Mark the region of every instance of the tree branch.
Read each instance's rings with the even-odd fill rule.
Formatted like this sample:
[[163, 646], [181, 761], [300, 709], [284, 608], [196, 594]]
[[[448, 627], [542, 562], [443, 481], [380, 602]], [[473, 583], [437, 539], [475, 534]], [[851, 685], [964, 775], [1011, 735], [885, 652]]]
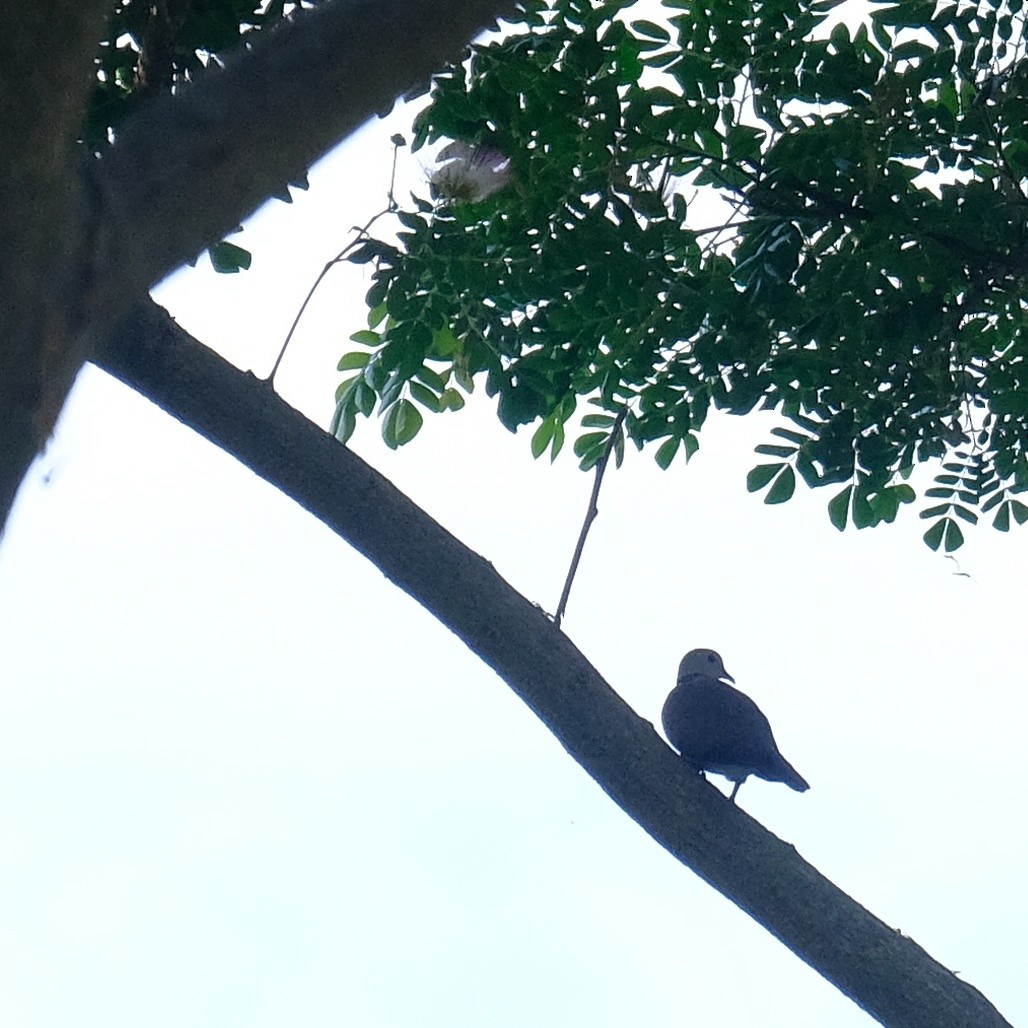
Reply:
[[886, 1024], [906, 1028], [988, 1028], [1009, 1025], [978, 991], [933, 960], [915, 943], [872, 916], [782, 842], [692, 772], [616, 694], [545, 615], [504, 582], [488, 562], [462, 545], [367, 464], [285, 403], [264, 384], [228, 364], [184, 332], [155, 304], [139, 305], [111, 339], [98, 364], [230, 454], [323, 521], [455, 633], [511, 686], [609, 795], [658, 842], [767, 929], [870, 1014]]
[[302, 175], [317, 158], [375, 114], [388, 113], [395, 99], [459, 56], [469, 41], [499, 15], [513, 8], [513, 0], [335, 0], [299, 14], [254, 42], [253, 48], [235, 56], [224, 70], [213, 68], [179, 96], [162, 96], [124, 127], [117, 144], [102, 162], [98, 176], [107, 218], [114, 218], [120, 230], [110, 239], [119, 268], [131, 269], [134, 289], [145, 288], [228, 233], [265, 200]]
[[592, 524], [598, 515], [598, 498], [604, 475], [611, 453], [621, 436], [621, 431], [627, 412], [627, 407], [622, 407], [613, 423], [610, 436], [602, 454], [595, 467], [594, 482], [585, 518], [577, 542], [553, 620], [554, 625], [559, 628], [565, 613], [571, 590], [584, 549], [585, 542]]

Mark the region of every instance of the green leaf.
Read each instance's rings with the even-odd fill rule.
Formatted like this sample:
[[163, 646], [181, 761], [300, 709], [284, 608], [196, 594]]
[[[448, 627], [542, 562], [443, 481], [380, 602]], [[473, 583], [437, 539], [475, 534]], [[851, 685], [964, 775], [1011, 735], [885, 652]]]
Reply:
[[680, 447], [681, 441], [678, 437], [669, 437], [657, 450], [655, 456], [655, 461], [661, 469], [666, 470], [672, 463]]
[[530, 447], [533, 458], [538, 459], [550, 444], [553, 438], [554, 424], [552, 417], [546, 417], [540, 424], [533, 434], [530, 445]]
[[446, 388], [446, 382], [443, 377], [431, 369], [425, 366], [420, 366], [415, 373], [415, 377], [437, 393], [441, 394]]
[[873, 526], [877, 523], [877, 516], [870, 502], [866, 491], [867, 485], [865, 481], [861, 481], [859, 485], [854, 488], [851, 505], [851, 520], [854, 527], [860, 530]]
[[551, 463], [555, 460], [563, 447], [565, 440], [565, 430], [564, 423], [558, 418], [555, 422], [550, 457]]
[[982, 513], [987, 513], [1000, 504], [1006, 502], [1005, 490], [999, 489], [987, 500], [981, 506]]
[[971, 524], [976, 524], [978, 520], [978, 515], [968, 508], [958, 504], [953, 504], [953, 512], [959, 517]]
[[598, 462], [602, 456], [604, 451], [604, 447], [598, 446], [584, 452], [581, 457], [579, 464], [580, 470], [587, 471], [593, 468]]
[[345, 259], [350, 262], [357, 264], [366, 264], [375, 259], [390, 258], [394, 259], [399, 255], [395, 247], [377, 240], [370, 239], [362, 242], [351, 251]]
[[413, 381], [409, 383], [409, 387], [412, 397], [418, 402], [434, 413], [438, 413], [441, 411], [440, 396], [427, 387], [418, 382]]
[[755, 452], [764, 455], [787, 458], [792, 457], [796, 452], [796, 448], [766, 444], [760, 444], [755, 447]]
[[785, 465], [780, 463], [760, 465], [754, 468], [748, 473], [746, 483], [747, 490], [752, 493], [761, 490], [771, 482]]
[[964, 537], [962, 532], [957, 523], [952, 518], [948, 518], [943, 520], [946, 526], [943, 545], [946, 552], [950, 552], [954, 551], [964, 544]]
[[893, 523], [898, 513], [899, 501], [892, 490], [886, 487], [876, 494], [867, 498], [874, 516], [874, 523]]
[[765, 504], [777, 504], [785, 502], [791, 498], [795, 489], [795, 474], [791, 465], [784, 465], [781, 472], [775, 480], [764, 499]]
[[771, 430], [771, 434], [781, 437], [799, 446], [804, 444], [810, 442], [810, 437], [794, 431], [780, 427], [776, 427]]
[[227, 241], [222, 241], [210, 247], [208, 251], [213, 268], [219, 274], [233, 274], [250, 268], [252, 260], [252, 255], [248, 250]]
[[345, 444], [355, 431], [356, 420], [352, 407], [342, 408], [338, 406], [330, 429], [337, 440]]
[[802, 450], [797, 453], [795, 466], [797, 471], [803, 479], [809, 488], [815, 488], [825, 483], [822, 480], [822, 476], [812, 461]]
[[465, 400], [462, 394], [458, 390], [451, 388], [447, 388], [440, 397], [440, 405], [443, 410], [448, 410], [457, 411], [461, 409], [465, 406]]
[[934, 551], [938, 551], [942, 543], [948, 519], [943, 518], [938, 521], [924, 533], [923, 538], [924, 542]]
[[450, 327], [447, 325], [435, 331], [432, 338], [431, 349], [433, 353], [441, 357], [449, 357], [461, 350], [461, 342], [455, 335]]
[[993, 527], [997, 530], [1003, 532], [1008, 532], [1010, 527], [1010, 508], [1008, 503], [1004, 503], [999, 508], [993, 520]]
[[389, 379], [389, 372], [384, 365], [379, 354], [369, 363], [364, 372], [363, 377], [367, 384], [374, 390], [378, 392], [384, 389], [386, 384]]
[[367, 364], [370, 358], [370, 354], [363, 352], [351, 352], [343, 356], [337, 365], [337, 370], [342, 371], [364, 368]]
[[376, 394], [373, 388], [367, 384], [365, 380], [358, 380], [355, 386], [354, 393], [354, 404], [361, 414], [367, 417], [373, 412], [376, 400]]
[[406, 381], [405, 377], [398, 371], [394, 371], [389, 374], [387, 381], [380, 391], [380, 408], [382, 412], [391, 407], [396, 401], [402, 391]]
[[399, 221], [403, 226], [416, 232], [421, 230], [425, 227], [426, 221], [419, 213], [400, 211], [396, 216]]
[[378, 333], [369, 329], [362, 329], [350, 335], [349, 339], [354, 342], [365, 345], [378, 347], [382, 341], [382, 336]]
[[[997, 414], [1014, 415], [1019, 417], [1028, 415], [1028, 390], [1007, 392], [993, 396], [989, 403], [990, 410]], [[1028, 173], [1028, 167], [1025, 172]]]
[[670, 42], [670, 35], [666, 28], [647, 20], [642, 19], [631, 22], [631, 28], [638, 34], [647, 38], [654, 39], [664, 43]]
[[601, 453], [606, 444], [609, 437], [609, 433], [599, 432], [587, 433], [577, 438], [574, 444], [573, 451], [576, 456], [582, 457], [588, 452], [598, 449]]
[[358, 375], [342, 381], [337, 387], [335, 393], [335, 398], [338, 403], [342, 403], [345, 397], [347, 403], [352, 401], [352, 393], [358, 381]]
[[390, 407], [383, 420], [382, 433], [383, 439], [390, 448], [395, 449], [411, 441], [417, 434], [423, 423], [423, 417], [414, 404], [405, 398], [401, 398]]
[[847, 524], [850, 502], [853, 489], [853, 484], [846, 487], [831, 500], [828, 505], [828, 513], [831, 522], [840, 532], [844, 530]]

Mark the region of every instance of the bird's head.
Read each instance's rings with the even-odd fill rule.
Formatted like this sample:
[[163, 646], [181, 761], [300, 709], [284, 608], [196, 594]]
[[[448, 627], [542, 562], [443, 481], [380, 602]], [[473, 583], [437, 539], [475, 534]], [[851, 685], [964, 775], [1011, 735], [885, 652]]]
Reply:
[[689, 651], [682, 659], [679, 669], [679, 679], [684, 675], [697, 674], [704, 675], [721, 680], [735, 681], [733, 677], [726, 671], [721, 657], [715, 650], [700, 648]]

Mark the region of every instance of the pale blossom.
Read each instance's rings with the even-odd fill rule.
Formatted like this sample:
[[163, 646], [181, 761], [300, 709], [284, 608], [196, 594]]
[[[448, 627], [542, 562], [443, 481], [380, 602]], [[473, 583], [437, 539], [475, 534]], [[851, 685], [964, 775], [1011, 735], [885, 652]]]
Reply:
[[458, 202], [476, 202], [486, 198], [505, 186], [509, 182], [511, 170], [509, 157], [494, 149], [474, 146], [460, 140], [449, 144], [440, 151], [437, 158], [439, 164], [430, 176], [430, 182], [436, 196], [442, 199]]

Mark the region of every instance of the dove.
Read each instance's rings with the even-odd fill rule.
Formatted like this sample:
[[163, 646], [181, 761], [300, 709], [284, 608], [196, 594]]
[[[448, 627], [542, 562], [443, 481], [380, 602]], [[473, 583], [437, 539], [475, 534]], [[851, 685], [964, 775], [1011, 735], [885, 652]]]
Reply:
[[785, 784], [798, 791], [806, 791], [810, 786], [779, 752], [768, 720], [753, 700], [728, 683], [736, 681], [726, 671], [720, 654], [710, 649], [694, 649], [685, 655], [680, 664], [676, 686], [668, 696], [662, 709], [662, 722], [667, 739], [687, 763], [698, 772], [708, 771], [719, 774], [735, 783], [730, 798], [733, 802], [742, 783], [751, 775]]

